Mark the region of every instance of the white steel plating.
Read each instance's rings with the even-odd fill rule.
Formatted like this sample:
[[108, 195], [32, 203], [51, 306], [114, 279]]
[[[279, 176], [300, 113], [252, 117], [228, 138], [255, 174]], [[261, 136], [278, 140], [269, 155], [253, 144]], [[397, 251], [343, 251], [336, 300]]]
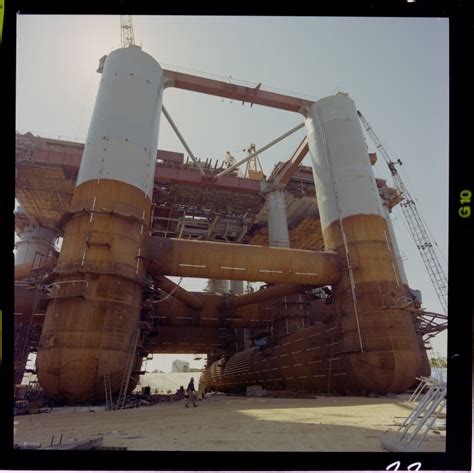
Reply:
[[106, 59], [103, 70], [94, 110], [85, 146], [76, 186], [90, 180], [110, 179], [125, 182], [142, 190], [151, 198], [153, 187], [164, 81], [162, 69], [156, 60], [136, 46], [114, 50]]
[[323, 98], [309, 107], [306, 121], [307, 135], [320, 214], [322, 230], [326, 229], [329, 225], [340, 218], [356, 215], [376, 215], [384, 217], [384, 211], [368, 156], [367, 148], [354, 102], [347, 96], [340, 95]]
[[265, 201], [268, 212], [268, 233], [270, 246], [279, 247], [289, 247], [289, 236], [286, 211], [286, 205], [284, 191], [280, 190], [275, 190], [265, 194]]
[[31, 262], [39, 266], [46, 259], [49, 253], [54, 247], [54, 242], [57, 236], [55, 231], [51, 229], [37, 226], [28, 229], [18, 235], [20, 239], [16, 244], [15, 265], [20, 265]]

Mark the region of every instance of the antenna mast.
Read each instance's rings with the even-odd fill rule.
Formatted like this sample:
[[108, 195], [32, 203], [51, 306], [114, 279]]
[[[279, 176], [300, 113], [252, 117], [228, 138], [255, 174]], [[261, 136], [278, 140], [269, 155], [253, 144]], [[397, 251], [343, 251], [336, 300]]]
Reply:
[[128, 47], [135, 44], [133, 28], [132, 17], [131, 15], [120, 15], [121, 27], [121, 44], [123, 48]]

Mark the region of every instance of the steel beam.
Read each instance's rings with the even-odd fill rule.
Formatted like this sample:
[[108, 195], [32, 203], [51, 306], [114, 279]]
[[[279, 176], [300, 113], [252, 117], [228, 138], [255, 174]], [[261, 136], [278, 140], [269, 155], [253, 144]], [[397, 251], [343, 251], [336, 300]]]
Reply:
[[156, 278], [158, 287], [160, 288], [169, 294], [174, 296], [195, 310], [199, 310], [203, 308], [203, 303], [201, 299], [194, 294], [189, 292], [164, 276], [157, 276]]
[[286, 186], [289, 181], [295, 174], [298, 170], [300, 164], [304, 158], [307, 154], [309, 150], [307, 137], [305, 136], [301, 142], [293, 155], [290, 160], [288, 160], [272, 179], [271, 181], [275, 189], [281, 189]]
[[302, 112], [305, 108], [310, 106], [314, 102], [303, 99], [258, 89], [206, 78], [169, 70], [163, 70], [166, 82], [166, 87], [172, 87], [240, 101], [294, 112]]

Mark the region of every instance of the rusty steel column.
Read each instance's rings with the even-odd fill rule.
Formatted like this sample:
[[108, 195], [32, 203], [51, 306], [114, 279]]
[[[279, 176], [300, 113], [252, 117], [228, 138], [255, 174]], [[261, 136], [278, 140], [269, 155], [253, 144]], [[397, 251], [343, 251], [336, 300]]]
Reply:
[[396, 268], [397, 263], [390, 244], [390, 234], [367, 153], [367, 149], [354, 103], [351, 98], [341, 94], [319, 100], [308, 109], [306, 124], [324, 241], [326, 249], [334, 250], [345, 260], [346, 266], [345, 274], [335, 288], [334, 295], [338, 311], [335, 329], [342, 334], [333, 344], [330, 357], [340, 360], [339, 377], [332, 376], [330, 370], [326, 373], [327, 385], [336, 390], [351, 390], [381, 392], [403, 392], [412, 385], [420, 368], [421, 357], [411, 313], [403, 308], [405, 293]]
[[58, 264], [59, 278], [53, 285], [52, 300], [48, 307], [37, 359], [38, 378], [45, 392], [56, 400], [75, 403], [96, 401], [104, 398], [104, 375], [109, 375], [112, 395], [119, 391], [131, 360], [137, 356], [132, 342], [138, 329], [138, 323], [146, 272], [143, 262], [148, 248], [149, 226], [164, 78], [161, 68], [155, 60], [136, 46], [114, 50], [105, 60], [94, 110], [72, 201], [68, 220], [64, 228], [64, 239]]

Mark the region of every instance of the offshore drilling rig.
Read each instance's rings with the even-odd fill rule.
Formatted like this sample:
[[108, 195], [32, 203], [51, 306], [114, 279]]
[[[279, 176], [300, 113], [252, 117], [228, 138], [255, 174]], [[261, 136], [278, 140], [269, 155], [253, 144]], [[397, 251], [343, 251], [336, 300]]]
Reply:
[[[85, 144], [17, 134], [17, 198], [22, 208], [16, 213], [17, 248], [15, 272], [15, 382], [20, 382], [29, 352], [37, 351], [36, 365], [39, 382], [49, 397], [65, 403], [95, 402], [130, 391], [137, 384], [143, 359], [153, 353], [207, 353], [208, 364], [202, 380], [207, 389], [236, 392], [256, 383], [268, 389], [294, 389], [351, 394], [404, 392], [430, 371], [426, 350], [426, 339], [446, 327], [421, 309], [407, 280], [390, 219], [391, 209], [404, 199], [398, 191], [375, 177], [372, 168], [377, 156], [369, 153], [354, 102], [346, 93], [313, 101], [164, 69], [133, 42], [101, 58], [98, 71], [102, 76]], [[264, 147], [254, 148], [242, 162], [197, 160], [162, 103], [165, 89], [173, 87], [302, 114], [302, 123]], [[239, 177], [236, 168], [304, 126], [307, 134], [288, 162], [278, 164], [268, 179], [262, 175]], [[157, 149], [162, 111], [190, 156]], [[190, 292], [168, 278], [172, 276], [210, 279], [207, 292]], [[243, 281], [266, 282], [266, 286], [255, 292], [244, 293]], [[299, 164], [310, 151], [312, 170]], [[63, 238], [60, 252], [53, 247], [58, 235]]]

